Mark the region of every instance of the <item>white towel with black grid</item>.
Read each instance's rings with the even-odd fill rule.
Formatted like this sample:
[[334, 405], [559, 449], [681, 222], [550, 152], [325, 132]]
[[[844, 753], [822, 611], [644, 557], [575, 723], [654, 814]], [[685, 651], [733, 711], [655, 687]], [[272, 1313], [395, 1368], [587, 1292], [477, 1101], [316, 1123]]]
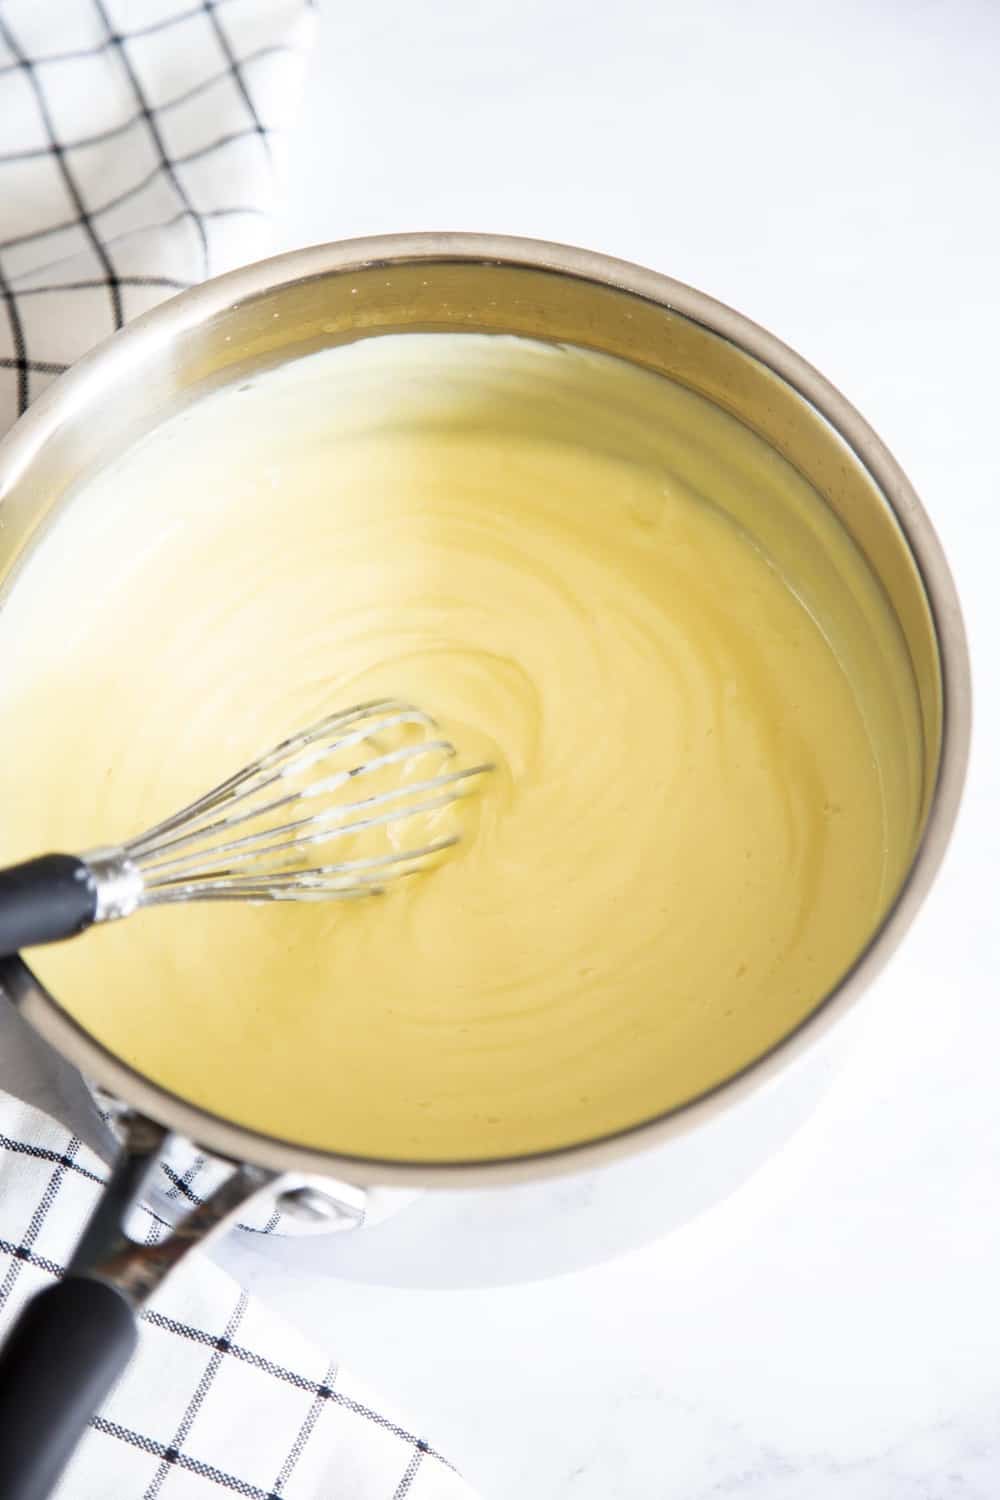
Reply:
[[[282, 131], [295, 110], [315, 18], [311, 0], [0, 0], [0, 433], [68, 365], [128, 320], [180, 289], [267, 253], [278, 198]], [[139, 1352], [86, 1436], [57, 1492], [59, 1500], [330, 1500], [470, 1500], [471, 1491], [417, 1430], [392, 1416], [321, 1351], [254, 1301], [204, 1256], [196, 1256], [156, 1295], [143, 1317]], [[61, 1275], [106, 1174], [100, 1161], [70, 1130], [30, 1105], [0, 1093], [0, 1337], [32, 1293]], [[160, 1197], [196, 1203], [218, 1178], [212, 1164], [192, 1155], [166, 1164]], [[165, 1228], [155, 1211], [138, 1210], [138, 1236], [153, 1241]], [[253, 1225], [261, 1233], [278, 1228], [273, 1218]]]
[[0, 292], [7, 307], [0, 331], [0, 429], [5, 429], [59, 372], [124, 323], [176, 291], [267, 254], [281, 177], [282, 132], [299, 102], [304, 60], [316, 18], [310, 0], [2, 0], [0, 7]]

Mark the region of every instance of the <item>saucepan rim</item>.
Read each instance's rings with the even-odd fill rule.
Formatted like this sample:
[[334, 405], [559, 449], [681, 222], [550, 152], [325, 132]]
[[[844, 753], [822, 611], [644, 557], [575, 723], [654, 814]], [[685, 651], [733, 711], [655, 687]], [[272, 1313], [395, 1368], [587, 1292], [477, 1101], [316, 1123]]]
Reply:
[[465, 262], [547, 272], [631, 293], [710, 330], [762, 364], [813, 407], [853, 450], [891, 508], [924, 585], [940, 657], [943, 708], [941, 754], [923, 833], [898, 896], [850, 970], [793, 1030], [738, 1072], [693, 1099], [650, 1119], [598, 1139], [505, 1159], [426, 1163], [358, 1157], [312, 1148], [247, 1128], [181, 1098], [113, 1055], [62, 1008], [19, 958], [0, 963], [0, 985], [40, 1034], [84, 1074], [132, 1106], [217, 1155], [279, 1170], [312, 1173], [363, 1185], [480, 1187], [579, 1170], [646, 1148], [686, 1132], [750, 1096], [817, 1042], [859, 999], [906, 932], [935, 879], [957, 817], [967, 764], [971, 729], [971, 684], [967, 644], [955, 585], [932, 524], [900, 466], [864, 419], [829, 382], [781, 341], [734, 310], [669, 276], [583, 249], [506, 236], [454, 233], [421, 233], [348, 240], [286, 253], [221, 276], [168, 300], [99, 346], [50, 387], [0, 444], [0, 501], [56, 428], [130, 366], [140, 367], [145, 351], [162, 349], [171, 339], [247, 300], [313, 279], [417, 263]]

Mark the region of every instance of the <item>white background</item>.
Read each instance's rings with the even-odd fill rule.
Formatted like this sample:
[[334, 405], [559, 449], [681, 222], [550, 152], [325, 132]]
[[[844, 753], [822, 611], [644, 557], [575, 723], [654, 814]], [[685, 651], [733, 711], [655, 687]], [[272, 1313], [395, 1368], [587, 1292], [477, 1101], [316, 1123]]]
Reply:
[[[326, 1270], [316, 1245], [238, 1254], [240, 1274], [416, 1418], [430, 1439], [496, 1500], [716, 1500], [993, 1500], [1000, 1490], [1000, 1001], [997, 649], [1000, 639], [997, 340], [1000, 333], [1000, 7], [992, 0], [761, 0], [382, 0], [359, 5], [327, 0], [301, 131], [293, 142], [288, 244], [410, 228], [489, 230], [569, 241], [635, 260], [695, 284], [763, 323], [811, 360], [860, 407], [906, 467], [941, 533], [964, 600], [976, 672], [976, 739], [966, 807], [944, 875], [909, 940], [868, 1001], [851, 1060], [790, 1145], [729, 1199], [688, 1226], [591, 1269], [509, 1286], [421, 1289], [359, 1283]], [[550, 1261], [573, 1184], [540, 1196], [538, 1264]], [[503, 1235], [495, 1246], [497, 1279], [503, 1280]]]

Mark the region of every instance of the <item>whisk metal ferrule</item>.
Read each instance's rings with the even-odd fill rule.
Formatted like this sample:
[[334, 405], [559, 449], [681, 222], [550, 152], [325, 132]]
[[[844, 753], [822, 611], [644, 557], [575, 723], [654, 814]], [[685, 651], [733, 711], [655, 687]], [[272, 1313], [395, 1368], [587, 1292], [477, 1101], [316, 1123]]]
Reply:
[[84, 853], [80, 858], [93, 877], [95, 892], [94, 922], [99, 923], [125, 918], [137, 911], [142, 904], [145, 891], [145, 880], [141, 870], [121, 847], [109, 846]]

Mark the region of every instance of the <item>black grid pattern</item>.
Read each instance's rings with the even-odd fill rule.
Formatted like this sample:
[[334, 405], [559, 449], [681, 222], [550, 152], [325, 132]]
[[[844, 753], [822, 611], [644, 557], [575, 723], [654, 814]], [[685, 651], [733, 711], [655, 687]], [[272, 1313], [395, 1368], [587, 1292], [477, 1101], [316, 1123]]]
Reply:
[[300, 85], [303, 56], [311, 31], [313, 0], [4, 0], [0, 13], [0, 427], [2, 433], [51, 380], [96, 342], [173, 292], [266, 252], [275, 190], [272, 138], [288, 122]]
[[[470, 1500], [472, 1492], [423, 1436], [383, 1410], [343, 1371], [258, 1304], [203, 1256], [191, 1260], [161, 1291], [143, 1316], [138, 1354], [84, 1440], [57, 1493], [57, 1500], [78, 1500], [81, 1494], [101, 1494], [104, 1500], [210, 1500], [232, 1494], [258, 1500]], [[76, 1239], [102, 1184], [104, 1168], [83, 1144], [55, 1122], [10, 1097], [0, 1096], [0, 1336], [29, 1296], [62, 1275]], [[160, 1228], [146, 1210], [138, 1210], [133, 1228], [138, 1239], [157, 1238]]]

